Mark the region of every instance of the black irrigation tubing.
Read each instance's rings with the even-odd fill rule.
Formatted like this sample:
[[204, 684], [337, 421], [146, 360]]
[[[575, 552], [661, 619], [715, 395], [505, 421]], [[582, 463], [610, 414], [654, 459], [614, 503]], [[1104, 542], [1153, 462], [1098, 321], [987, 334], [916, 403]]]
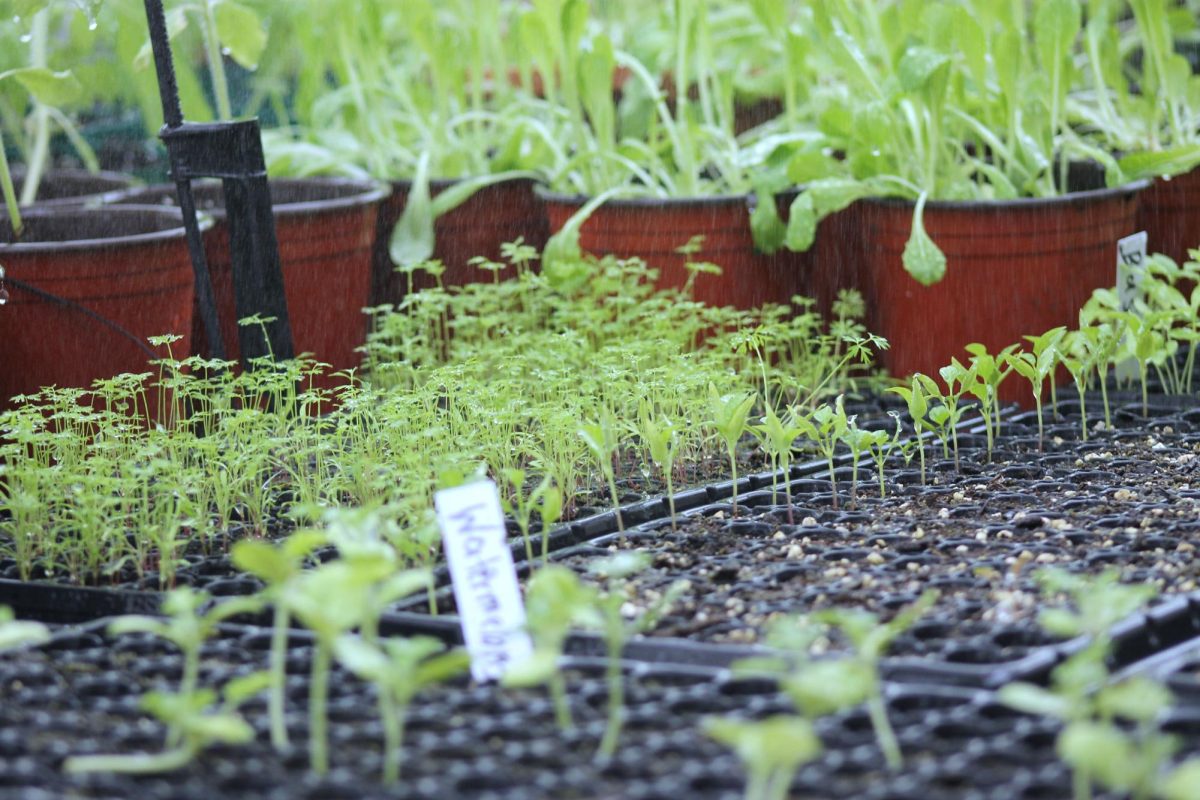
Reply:
[[76, 302], [43, 290], [24, 281], [9, 277], [5, 277], [0, 283], [7, 283], [37, 297], [73, 311], [78, 312], [101, 324], [120, 335], [128, 339], [152, 360], [160, 357], [145, 343], [138, 337], [117, 323]]

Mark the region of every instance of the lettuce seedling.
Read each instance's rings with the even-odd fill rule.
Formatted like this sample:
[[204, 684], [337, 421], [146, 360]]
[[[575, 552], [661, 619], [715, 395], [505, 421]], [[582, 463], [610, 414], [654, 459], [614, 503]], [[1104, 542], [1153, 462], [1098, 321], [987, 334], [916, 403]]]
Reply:
[[732, 507], [731, 516], [737, 516], [737, 483], [738, 479], [736, 447], [742, 435], [746, 432], [749, 420], [749, 415], [756, 398], [754, 394], [749, 392], [718, 395], [714, 386], [709, 384], [709, 423], [716, 431], [720, 440], [724, 443], [730, 464], [732, 478], [731, 499]]
[[744, 800], [785, 800], [792, 778], [799, 767], [818, 757], [824, 748], [811, 722], [801, 717], [786, 715], [774, 715], [758, 721], [711, 717], [703, 720], [703, 729], [707, 735], [734, 750], [745, 765], [748, 775]]
[[325, 534], [319, 531], [307, 530], [294, 533], [276, 546], [262, 540], [243, 540], [235, 543], [230, 556], [235, 567], [260, 579], [266, 584], [266, 589], [259, 595], [273, 606], [273, 622], [269, 663], [270, 684], [268, 699], [272, 745], [279, 751], [287, 747], [288, 741], [284, 711], [287, 649], [290, 615], [288, 607], [280, 600], [287, 584], [303, 570], [305, 561], [315, 549], [327, 541]]
[[559, 565], [550, 565], [538, 570], [527, 583], [525, 595], [526, 625], [533, 641], [534, 649], [531, 657], [507, 670], [502, 680], [505, 686], [524, 687], [544, 684], [549, 687], [559, 728], [565, 731], [574, 726], [567, 700], [565, 680], [559, 668], [559, 663], [566, 640], [573, 626], [578, 624], [596, 628], [602, 627], [603, 621], [597, 614], [598, 600], [596, 588], [582, 582], [574, 571]]
[[636, 634], [650, 630], [667, 611], [686, 586], [683, 582], [675, 582], [645, 609], [631, 609], [627, 589], [627, 579], [650, 565], [650, 556], [643, 551], [620, 553], [589, 565], [589, 573], [607, 582], [606, 590], [595, 595], [595, 616], [587, 615], [598, 622], [606, 647], [607, 667], [608, 711], [606, 728], [596, 754], [597, 760], [606, 761], [615, 754], [624, 717], [624, 685], [621, 670], [621, 656], [627, 642]]
[[370, 681], [380, 695], [386, 695], [391, 701], [380, 706], [386, 711], [381, 719], [384, 735], [383, 782], [392, 785], [399, 780], [405, 720], [408, 709], [415, 695], [427, 686], [443, 682], [467, 670], [469, 666], [469, 655], [461, 648], [445, 652], [445, 643], [433, 637], [389, 638], [377, 643], [351, 634], [344, 634], [335, 641], [335, 652], [339, 662], [362, 679]]

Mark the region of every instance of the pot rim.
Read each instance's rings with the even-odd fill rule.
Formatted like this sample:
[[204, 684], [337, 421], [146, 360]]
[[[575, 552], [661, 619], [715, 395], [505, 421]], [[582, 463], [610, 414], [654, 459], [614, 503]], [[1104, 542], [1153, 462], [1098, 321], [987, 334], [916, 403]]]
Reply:
[[[48, 169], [43, 173], [42, 181], [52, 180], [57, 177], [68, 180], [99, 180], [114, 183], [112, 188], [82, 194], [35, 201], [26, 206], [22, 206], [23, 212], [25, 208], [91, 205], [106, 203], [123, 193], [141, 188], [144, 184], [135, 175], [111, 170], [98, 170], [94, 172], [79, 168], [55, 168]], [[23, 181], [26, 173], [25, 164], [13, 165], [10, 173], [14, 182]]]
[[[1100, 202], [1122, 196], [1139, 194], [1153, 183], [1148, 179], [1139, 179], [1120, 186], [1074, 192], [1069, 192], [1049, 197], [1028, 197], [988, 200], [926, 200], [925, 210], [952, 210], [1033, 209]], [[869, 196], [861, 199], [866, 203], [890, 207], [915, 207], [917, 201], [896, 197]]]
[[[336, 212], [380, 202], [389, 196], [393, 190], [390, 184], [372, 179], [329, 177], [310, 177], [306, 178], [269, 178], [269, 183], [279, 186], [286, 185], [318, 185], [359, 189], [355, 193], [327, 199], [272, 204], [272, 213], [279, 216], [316, 215]], [[134, 188], [114, 193], [112, 197], [105, 199], [106, 207], [146, 207], [177, 209], [175, 205], [147, 203], [123, 203], [124, 200], [145, 195], [149, 196], [168, 191], [174, 196], [175, 184], [164, 183]], [[226, 214], [223, 208], [198, 210], [219, 220], [224, 220]], [[218, 179], [195, 181], [198, 186], [218, 184]]]
[[[451, 178], [447, 177], [437, 177], [429, 179], [430, 189], [443, 190], [461, 182], [479, 177], [478, 175], [463, 175], [465, 176]], [[392, 187], [393, 191], [410, 191], [414, 178], [410, 177], [393, 177], [382, 179]], [[535, 189], [543, 187], [543, 183], [538, 179], [531, 177], [513, 177], [491, 184], [489, 188], [517, 183], [528, 182], [535, 184]]]
[[[144, 233], [113, 236], [108, 238], [98, 238], [58, 241], [39, 241], [12, 243], [0, 242], [0, 255], [37, 255], [63, 251], [74, 252], [95, 249], [107, 250], [166, 242], [185, 238], [186, 232], [182, 223], [182, 215], [178, 208], [155, 205], [130, 205], [119, 206], [64, 206], [32, 206], [22, 212], [22, 216], [27, 219], [50, 217], [132, 215], [137, 214], [169, 217], [177, 226]], [[214, 224], [212, 217], [205, 214], [197, 214], [200, 232], [207, 232]]]
[[[650, 208], [664, 206], [683, 208], [736, 205], [745, 209], [753, 196], [751, 193], [739, 194], [700, 195], [684, 197], [614, 197], [606, 201], [604, 205], [633, 208]], [[554, 191], [540, 185], [535, 188], [535, 192], [543, 201], [582, 206], [595, 196], [577, 193], [569, 194]]]

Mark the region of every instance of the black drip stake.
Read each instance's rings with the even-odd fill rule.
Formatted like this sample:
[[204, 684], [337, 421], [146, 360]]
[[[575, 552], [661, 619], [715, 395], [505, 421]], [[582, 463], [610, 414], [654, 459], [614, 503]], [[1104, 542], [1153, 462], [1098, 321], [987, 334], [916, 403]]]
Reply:
[[168, 153], [186, 231], [201, 316], [211, 353], [219, 359], [225, 356], [211, 279], [200, 236], [191, 184], [194, 178], [221, 178], [229, 227], [236, 311], [239, 319], [256, 315], [268, 321], [264, 326], [239, 326], [239, 342], [242, 365], [248, 367], [251, 359], [266, 356], [279, 360], [295, 357], [286, 301], [258, 119], [213, 123], [186, 123], [183, 119], [162, 0], [144, 0], [164, 113], [164, 126], [160, 134]]

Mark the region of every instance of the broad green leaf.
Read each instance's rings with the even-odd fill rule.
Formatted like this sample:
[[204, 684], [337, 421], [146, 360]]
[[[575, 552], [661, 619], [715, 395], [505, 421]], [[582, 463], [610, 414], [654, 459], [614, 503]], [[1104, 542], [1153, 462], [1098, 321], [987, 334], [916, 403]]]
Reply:
[[758, 721], [749, 721], [732, 718], [707, 718], [702, 722], [705, 733], [717, 741], [733, 749], [744, 763], [751, 767], [751, 773], [767, 770], [791, 770], [817, 757], [823, 750], [822, 744], [811, 722], [801, 717], [786, 715], [774, 715]]
[[508, 668], [502, 677], [501, 684], [506, 687], [519, 688], [526, 688], [544, 685], [558, 670], [558, 662], [559, 654], [552, 650], [535, 650], [530, 656]]
[[404, 210], [391, 235], [389, 243], [389, 252], [392, 262], [398, 266], [411, 266], [428, 260], [434, 254], [434, 217], [430, 195], [429, 174], [429, 153], [425, 152], [421, 156], [413, 179], [410, 186]]
[[902, 262], [906, 270], [922, 285], [929, 286], [941, 281], [945, 274], [947, 263], [945, 255], [929, 236], [924, 227], [923, 216], [926, 195], [922, 194], [916, 204], [913, 217], [912, 230], [902, 255]]
[[750, 222], [753, 240], [757, 250], [766, 254], [772, 254], [776, 252], [784, 245], [787, 235], [787, 229], [779, 215], [775, 203], [773, 194], [761, 190], [757, 192], [756, 205], [750, 217]]
[[382, 682], [388, 674], [390, 666], [388, 658], [377, 646], [366, 642], [356, 635], [347, 634], [337, 638], [334, 647], [335, 654], [339, 662], [349, 670], [364, 679], [373, 682]]
[[1016, 682], [1002, 686], [997, 695], [1000, 702], [1013, 708], [1031, 714], [1059, 719], [1067, 719], [1071, 714], [1071, 706], [1063, 697], [1033, 684]]
[[876, 678], [871, 668], [861, 662], [847, 659], [814, 662], [804, 665], [781, 681], [782, 687], [799, 709], [807, 716], [820, 716], [858, 705], [866, 701], [875, 688]]
[[1169, 707], [1173, 701], [1172, 693], [1164, 686], [1150, 679], [1139, 676], [1131, 679], [1106, 687], [1097, 694], [1097, 707], [1105, 716], [1110, 715], [1136, 722], [1150, 722]]
[[0, 74], [0, 78], [11, 77], [22, 85], [37, 101], [46, 105], [58, 107], [68, 105], [78, 100], [83, 95], [83, 88], [71, 71], [54, 71], [46, 68], [26, 67], [8, 71]]
[[191, 717], [183, 722], [186, 737], [197, 739], [205, 743], [243, 744], [254, 739], [254, 729], [240, 715], [230, 712], [222, 712]]
[[1072, 45], [1082, 26], [1082, 9], [1079, 0], [1042, 0], [1035, 11], [1034, 22], [1034, 41], [1042, 68], [1048, 72], [1064, 69], [1064, 63], [1070, 56]]
[[1190, 171], [1200, 164], [1200, 143], [1186, 144], [1163, 150], [1138, 152], [1123, 157], [1118, 160], [1120, 170], [1126, 180], [1164, 176], [1176, 176]]
[[907, 49], [901, 59], [897, 69], [897, 74], [902, 88], [909, 92], [919, 92], [925, 90], [938, 75], [939, 71], [947, 69], [951, 63], [949, 57], [924, 46], [917, 45]]
[[267, 32], [257, 12], [248, 7], [230, 0], [222, 0], [213, 8], [217, 37], [222, 46], [239, 65], [247, 69], [256, 68], [267, 44]]
[[807, 191], [802, 191], [792, 202], [789, 208], [789, 213], [784, 244], [790, 250], [794, 252], [805, 252], [813, 246], [818, 222], [812, 195]]
[[1164, 800], [1195, 800], [1197, 793], [1197, 787], [1200, 787], [1200, 758], [1193, 757], [1184, 762], [1170, 772], [1167, 776], [1158, 786], [1158, 792]]

